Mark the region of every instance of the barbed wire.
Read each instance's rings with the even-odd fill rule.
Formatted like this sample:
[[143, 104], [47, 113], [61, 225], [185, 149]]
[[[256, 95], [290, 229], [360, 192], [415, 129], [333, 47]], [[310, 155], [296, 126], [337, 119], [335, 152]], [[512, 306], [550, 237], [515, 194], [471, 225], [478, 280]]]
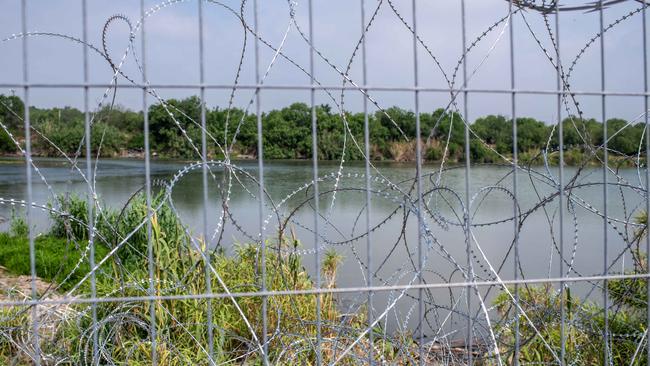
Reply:
[[[643, 171], [647, 170], [644, 129], [635, 157], [596, 143], [585, 126], [584, 112], [571, 88], [572, 77], [591, 47], [622, 24], [644, 15], [648, 3], [642, 0], [587, 39], [574, 57], [559, 58], [559, 36], [550, 19], [564, 12], [603, 12], [626, 2], [613, 0], [567, 5], [553, 1], [511, 0], [509, 9], [470, 40], [448, 71], [439, 59], [443, 51], [431, 45], [393, 0], [374, 1], [360, 36], [349, 37], [352, 51], [340, 66], [325, 49], [316, 46], [298, 14], [305, 2], [287, 0], [284, 21], [276, 20], [283, 37], [276, 43], [266, 38], [250, 20], [251, 4], [243, 0], [236, 7], [217, 0], [203, 2], [237, 21], [243, 38], [227, 103], [223, 137], [205, 128], [204, 124], [164, 98], [146, 77], [144, 58], [135, 47], [147, 20], [190, 0], [167, 0], [144, 10], [139, 18], [121, 14], [110, 16], [101, 27], [101, 45], [93, 45], [76, 36], [53, 32], [22, 32], [0, 39], [0, 46], [28, 38], [56, 39], [79, 45], [103, 59], [111, 69], [110, 82], [90, 114], [89, 129], [116, 105], [120, 82], [135, 85], [144, 77], [144, 93], [159, 105], [190, 148], [197, 161], [186, 163], [171, 175], [148, 182], [156, 192], [155, 199], [136, 224], [126, 230], [120, 226], [148, 189], [146, 184], [132, 192], [114, 222], [96, 187], [98, 167], [90, 177], [79, 166], [87, 142], [83, 136], [71, 157], [28, 120], [26, 126], [56, 151], [70, 168], [70, 174], [93, 189], [88, 198], [93, 225], [84, 217], [77, 217], [33, 158], [26, 161], [48, 192], [47, 202], [31, 202], [15, 197], [0, 198], [0, 205], [39, 210], [64, 223], [65, 235], [80, 254], [72, 269], [33, 300], [26, 293], [1, 299], [0, 344], [10, 344], [22, 358], [38, 364], [103, 364], [130, 363], [144, 344], [163, 344], [164, 350], [153, 346], [152, 354], [174, 354], [179, 363], [194, 364], [197, 356], [207, 364], [244, 363], [259, 356], [264, 363], [295, 364], [312, 355], [325, 353], [329, 364], [463, 364], [479, 357], [486, 364], [518, 363], [522, 365], [582, 364], [594, 349], [574, 344], [569, 356], [563, 353], [547, 326], [564, 314], [567, 302], [574, 316], [562, 320], [562, 328], [600, 338], [602, 314], [615, 320], [625, 304], [617, 303], [595, 311], [590, 294], [608, 287], [575, 264], [584, 250], [591, 250], [580, 223], [602, 219], [621, 249], [608, 258], [605, 274], [624, 282], [622, 300], [647, 306], [647, 300], [638, 298], [634, 286], [646, 282], [647, 261], [639, 249], [646, 223], [638, 220], [649, 194]], [[313, 80], [314, 86], [324, 86], [311, 69], [285, 51], [291, 35], [340, 79], [341, 91], [325, 88], [321, 91], [343, 126], [340, 156], [332, 172], [323, 173], [279, 197], [251, 171], [235, 161], [235, 146], [257, 97], [280, 62]], [[367, 154], [365, 142], [358, 140], [345, 109], [347, 97], [360, 95], [384, 117], [405, 143], [412, 140], [376, 96], [351, 74], [354, 67], [365, 63], [364, 41], [375, 31], [380, 16], [392, 17], [411, 35], [450, 89], [443, 112], [426, 132], [426, 147], [435, 139], [443, 151], [439, 164], [415, 171], [407, 177], [394, 178]], [[551, 143], [560, 130], [553, 128], [542, 151], [526, 162], [499, 151], [472, 128], [459, 102], [464, 92], [455, 88], [479, 75], [516, 20], [539, 49], [543, 58], [559, 74], [560, 105], [587, 155], [566, 179], [554, 166], [554, 158], [565, 153]], [[331, 249], [351, 252], [349, 269], [364, 282], [388, 288], [384, 296], [369, 303], [367, 293], [350, 293], [336, 299], [337, 317], [325, 319], [301, 312], [298, 300], [306, 290], [284, 273], [276, 274], [282, 296], [269, 296], [264, 273], [266, 248], [289, 263], [297, 257], [304, 263]], [[149, 226], [167, 213], [179, 220], [183, 251], [171, 256], [188, 265], [181, 277], [141, 278], [118, 255], [127, 249], [146, 263], [150, 259], [135, 242], [145, 230], [148, 245], [155, 246]], [[553, 278], [554, 258], [562, 264], [562, 277], [588, 278], [585, 299], [572, 301], [568, 284], [544, 288], [544, 297], [536, 292], [525, 266], [515, 253], [526, 228], [548, 226], [547, 278]], [[454, 123], [462, 125], [470, 138], [498, 157], [498, 162], [484, 165], [499, 175], [491, 182], [481, 182], [468, 193], [445, 179], [468, 167], [451, 164], [450, 148]], [[215, 306], [232, 308], [248, 333], [237, 332], [208, 318], [198, 323], [178, 317], [173, 301], [203, 301], [213, 297], [181, 299], [171, 298], [196, 295], [194, 284], [203, 268], [216, 280], [214, 291], [227, 299]], [[175, 202], [174, 191], [188, 176], [205, 169], [211, 185], [208, 205], [217, 206], [217, 214], [209, 220], [213, 229], [203, 237], [195, 235]], [[253, 283], [228, 285], [223, 266], [213, 258], [229, 244], [227, 227], [252, 244], [256, 254]], [[254, 90], [239, 88], [252, 41], [272, 53]], [[610, 329], [605, 349], [612, 361], [617, 339], [635, 343], [632, 365], [647, 346], [647, 329]], [[263, 201], [261, 231], [251, 230], [233, 195], [242, 192], [242, 201]], [[208, 321], [220, 339], [238, 343], [238, 348], [216, 356], [199, 331]], [[513, 225], [512, 237], [504, 238], [504, 254], [493, 253], [482, 233], [505, 224]], [[373, 200], [353, 209], [353, 223], [342, 223], [335, 212], [345, 197], [368, 194]], [[607, 204], [623, 210], [618, 217], [587, 198], [590, 188], [617, 190], [618, 197]], [[95, 299], [101, 303], [100, 314], [84, 298], [85, 290], [98, 274], [114, 284]], [[74, 356], [40, 343], [62, 341], [52, 336], [64, 323], [68, 332], [75, 333]], [[109, 52], [108, 39], [117, 22], [128, 26], [128, 45], [121, 54]], [[164, 332], [147, 341], [152, 325], [142, 301], [155, 301], [156, 316], [166, 320]], [[245, 298], [235, 294], [252, 292], [268, 301], [268, 313], [253, 317]], [[517, 358], [522, 346], [535, 344], [550, 356], [546, 361], [526, 362]], [[493, 199], [513, 206], [513, 214], [498, 218], [480, 211]], [[608, 164], [603, 152], [612, 152], [636, 170], [634, 179]], [[528, 180], [535, 198], [527, 203], [510, 183], [515, 175]], [[204, 155], [206, 141], [194, 141], [186, 125], [199, 129], [223, 160]], [[376, 248], [372, 266], [360, 243], [380, 237], [386, 248]], [[25, 145], [1, 119], [0, 127], [23, 156], [28, 156]], [[85, 271], [96, 242], [109, 248], [106, 254]], [[610, 180], [589, 181], [594, 161], [605, 170]], [[333, 284], [308, 278], [317, 296], [323, 296]], [[609, 141], [626, 129], [647, 118], [647, 110], [608, 136]], [[370, 174], [357, 170], [346, 158], [360, 154]], [[557, 232], [559, 211], [568, 213], [570, 230]], [[141, 335], [140, 343], [119, 343], [124, 330]], [[626, 257], [631, 260], [631, 277], [614, 270]], [[239, 95], [246, 100], [240, 118], [231, 113]], [[371, 211], [374, 221], [364, 224], [363, 215], [378, 203], [389, 209]], [[457, 249], [457, 242], [468, 243], [469, 262]], [[506, 265], [513, 265], [521, 282], [510, 281]], [[191, 343], [198, 354], [187, 354], [178, 339]], [[449, 116], [449, 131], [442, 137], [436, 132]], [[570, 234], [570, 255], [564, 254], [564, 234]], [[23, 121], [20, 112], [3, 103], [2, 107]], [[128, 62], [134, 62], [138, 75], [124, 71]], [[466, 72], [468, 56], [481, 61]], [[266, 330], [267, 319], [273, 319], [267, 334], [261, 334], [262, 322]], [[445, 295], [438, 292], [440, 284], [450, 284]], [[316, 211], [316, 202], [326, 201], [325, 210]], [[422, 245], [413, 242], [413, 232], [419, 232]], [[532, 20], [543, 22], [543, 30], [536, 30]], [[24, 321], [36, 323], [36, 335]], [[37, 317], [29, 320], [29, 310], [35, 308]], [[314, 246], [299, 247], [298, 241], [310, 243]], [[295, 227], [306, 235], [296, 238]], [[565, 207], [558, 207], [558, 201], [566, 199]], [[417, 184], [426, 183], [418, 195]], [[418, 333], [427, 343], [418, 343]], [[463, 335], [466, 323], [472, 327]], [[482, 281], [490, 286], [472, 285]]]

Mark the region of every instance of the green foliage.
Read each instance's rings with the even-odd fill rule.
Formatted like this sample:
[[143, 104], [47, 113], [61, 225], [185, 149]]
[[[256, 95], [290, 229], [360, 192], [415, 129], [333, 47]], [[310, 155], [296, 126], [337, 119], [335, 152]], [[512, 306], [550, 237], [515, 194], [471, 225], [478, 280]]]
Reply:
[[438, 161], [442, 160], [444, 152], [444, 148], [440, 146], [431, 146], [433, 147], [429, 147], [426, 151], [425, 159], [429, 161]]
[[74, 120], [67, 123], [56, 123], [51, 120], [48, 120], [38, 125], [41, 133], [37, 135], [38, 137], [34, 144], [34, 148], [44, 152], [44, 154], [51, 156], [60, 156], [59, 150], [67, 154], [73, 154], [79, 151], [83, 151], [83, 146], [80, 144], [84, 135], [84, 127], [83, 120]]
[[[116, 232], [105, 236], [112, 239], [111, 247], [117, 245], [119, 241], [129, 236], [127, 244], [122, 246], [118, 251], [119, 258], [127, 264], [136, 264], [146, 257], [148, 244], [147, 225], [141, 225], [147, 218], [147, 209], [146, 198], [144, 194], [139, 194], [131, 200], [129, 206], [124, 209], [120, 216], [114, 216], [114, 222], [113, 227]], [[185, 230], [177, 216], [168, 204], [163, 204], [161, 200], [165, 197], [161, 193], [152, 197], [152, 208], [160, 207], [155, 213], [156, 220], [160, 236], [165, 238], [167, 245], [170, 249], [175, 250], [182, 245], [189, 245]]]
[[[47, 204], [49, 207], [57, 210], [51, 211], [50, 216], [52, 223], [49, 234], [55, 237], [65, 238], [71, 236], [77, 239], [84, 240], [88, 238], [88, 210], [87, 201], [74, 194], [70, 195], [59, 195], [55, 198], [55, 202]], [[64, 213], [63, 215], [59, 213]]]
[[[73, 154], [79, 151], [85, 151], [84, 146], [79, 144], [83, 141], [85, 134], [84, 124], [83, 120], [74, 120], [69, 123], [61, 124], [48, 120], [39, 126], [40, 134], [35, 142], [34, 147], [47, 155], [56, 156], [60, 156], [59, 150], [69, 155]], [[124, 144], [124, 136], [117, 128], [108, 124], [99, 122], [92, 125], [91, 132], [91, 150], [93, 154], [101, 151], [101, 156], [116, 156]]]
[[343, 256], [332, 249], [326, 251], [324, 256], [322, 269], [324, 273], [332, 277], [336, 277], [335, 275], [339, 264], [341, 264], [343, 260]]
[[23, 123], [24, 109], [24, 104], [20, 98], [16, 96], [7, 96], [0, 94], [0, 121], [11, 130], [20, 133], [21, 136], [24, 131]]
[[14, 142], [10, 137], [6, 131], [4, 129], [0, 128], [0, 153], [13, 153], [19, 150], [18, 149], [18, 148]]
[[[196, 159], [201, 139], [200, 119], [202, 103], [197, 96], [182, 99], [172, 99], [150, 106], [148, 111], [152, 152], [161, 157]], [[267, 159], [304, 159], [312, 157], [312, 108], [304, 103], [294, 103], [286, 107], [266, 112], [262, 115], [264, 154]], [[318, 138], [318, 159], [335, 160], [345, 155], [346, 160], [363, 160], [365, 116], [361, 113], [340, 112], [327, 105], [315, 106]], [[208, 154], [214, 158], [222, 158], [227, 147], [234, 156], [254, 157], [258, 154], [257, 117], [239, 108], [223, 109], [206, 107], [206, 124], [208, 136]], [[32, 146], [36, 155], [60, 156], [58, 149], [69, 155], [77, 152], [84, 137], [84, 114], [74, 107], [47, 109], [31, 108], [33, 124], [36, 129]], [[411, 145], [416, 136], [415, 113], [396, 106], [368, 115], [371, 159], [413, 160], [415, 145]], [[128, 150], [141, 152], [144, 146], [143, 125], [143, 114], [118, 107], [106, 107], [92, 115], [91, 141], [93, 154], [97, 154], [101, 147], [101, 156], [117, 156]], [[431, 113], [420, 113], [421, 136], [426, 145], [425, 158], [432, 161], [440, 160], [448, 140], [448, 161], [457, 163], [465, 158], [465, 122], [459, 113], [438, 109]], [[501, 115], [490, 115], [476, 119], [470, 126], [470, 157], [478, 163], [500, 162], [499, 154], [507, 157], [513, 154], [513, 121]], [[593, 151], [603, 145], [603, 126], [599, 121], [571, 116], [562, 121], [566, 162], [575, 165], [596, 161]], [[517, 150], [527, 163], [542, 163], [537, 152], [546, 149], [548, 139], [550, 151], [558, 151], [558, 127], [530, 118], [517, 118]], [[643, 123], [632, 125], [622, 119], [607, 120], [608, 146], [614, 162], [625, 162], [624, 157], [636, 155], [644, 127]], [[0, 120], [6, 120], [11, 132], [18, 136], [22, 134], [21, 116], [23, 112], [20, 98], [0, 95]], [[6, 133], [0, 132], [0, 153], [11, 153], [18, 150]], [[556, 165], [557, 158], [551, 157]], [[645, 145], [641, 144], [642, 153]]]
[[17, 213], [15, 209], [12, 209], [12, 213], [9, 232], [14, 236], [27, 236], [29, 231], [29, 227], [28, 226], [25, 218], [21, 215]]
[[[115, 247], [128, 237], [127, 242], [121, 245], [117, 253], [121, 260], [127, 265], [134, 264], [146, 256], [148, 243], [147, 232], [147, 226], [142, 224], [147, 220], [147, 207], [145, 194], [138, 194], [130, 200], [129, 205], [119, 212], [107, 207], [103, 207], [99, 211], [96, 206], [92, 209], [95, 220], [95, 241], [109, 248]], [[50, 214], [52, 224], [50, 228], [49, 235], [62, 238], [71, 238], [75, 240], [88, 240], [88, 208], [86, 199], [73, 194], [68, 196], [58, 195], [53, 203], [49, 203], [50, 207], [57, 207], [64, 215], [54, 212]], [[160, 207], [156, 212], [156, 216], [165, 237], [170, 238], [170, 243], [175, 245], [185, 240], [185, 230], [169, 205], [161, 203], [164, 197], [162, 193], [152, 197], [152, 208]]]
[[437, 109], [432, 115], [423, 114], [421, 117], [423, 136], [429, 135], [444, 146], [449, 136], [449, 153], [453, 160], [460, 157], [463, 152], [461, 148], [464, 144], [465, 138], [465, 125], [461, 116], [457, 113], [446, 112], [442, 109]]
[[[565, 362], [569, 364], [592, 365], [604, 363], [604, 344], [602, 338], [604, 331], [604, 313], [602, 307], [588, 302], [584, 303], [572, 296], [570, 289], [566, 289], [564, 297], [549, 285], [520, 288], [520, 305], [530, 322], [520, 315], [520, 337], [521, 341], [519, 363], [555, 363], [560, 354], [561, 340], [560, 308], [565, 307], [566, 320], [564, 326], [566, 357]], [[618, 365], [646, 365], [645, 358], [638, 355], [632, 364], [639, 338], [629, 337], [616, 337], [615, 335], [628, 334], [642, 334], [645, 330], [645, 318], [640, 312], [628, 307], [619, 307], [609, 312], [609, 331], [614, 337], [615, 346], [611, 348], [611, 363]], [[512, 304], [512, 300], [507, 293], [503, 292], [494, 300], [500, 315], [512, 319], [518, 312]], [[496, 334], [500, 335], [500, 341], [512, 347], [514, 340], [513, 328], [508, 321], [496, 328]], [[502, 355], [507, 363], [513, 363], [512, 354]]]
[[121, 131], [132, 133], [137, 133], [142, 134], [143, 124], [143, 116], [141, 112], [136, 112], [125, 109], [119, 106], [112, 107], [114, 108], [105, 107], [98, 112], [95, 116], [95, 121], [103, 123], [114, 127]]
[[498, 152], [502, 154], [507, 154], [512, 152], [512, 124], [502, 116], [489, 115], [489, 116], [477, 119], [472, 127], [473, 131], [487, 144], [495, 147]]
[[[484, 144], [477, 140], [470, 140], [470, 161], [477, 163], [494, 163], [499, 161], [499, 157], [495, 152], [491, 150]], [[460, 159], [464, 161], [464, 156]]]
[[[625, 279], [608, 281], [608, 287], [610, 296], [615, 304], [640, 313], [640, 316], [646, 316], [647, 296], [647, 280], [640, 278], [629, 278]], [[642, 225], [634, 231], [633, 242], [637, 247], [631, 250], [634, 264], [634, 269], [627, 274], [646, 274], [648, 266], [647, 254], [641, 252], [638, 245], [644, 240], [647, 234], [648, 212], [642, 209], [634, 218], [635, 223]]]
[[[157, 351], [160, 364], [208, 364], [207, 356], [200, 346], [207, 343], [208, 308], [204, 300], [163, 300], [153, 303], [157, 325]], [[157, 214], [152, 217], [152, 245], [155, 259], [154, 272], [155, 294], [168, 296], [206, 293], [207, 282], [202, 251], [207, 250], [199, 237], [195, 245], [187, 238], [168, 235]], [[257, 352], [249, 353], [251, 330], [243, 319], [248, 319], [253, 331], [259, 336], [262, 330], [262, 297], [237, 297], [237, 306], [229, 298], [214, 298], [211, 303], [213, 311], [211, 321], [214, 327], [217, 363], [235, 360], [244, 364], [259, 364], [261, 360]], [[310, 353], [301, 354], [300, 340], [317, 334], [314, 322], [316, 311], [316, 297], [312, 295], [292, 296], [273, 296], [268, 298], [268, 324], [278, 324], [280, 336], [272, 337], [268, 346], [270, 360], [276, 360], [283, 353], [286, 360], [295, 356], [304, 363], [314, 363], [314, 355]], [[211, 274], [211, 288], [213, 293], [222, 293], [227, 289], [234, 292], [260, 291], [262, 255], [259, 245], [236, 245], [233, 255], [213, 253], [210, 261], [220, 280]], [[267, 271], [265, 280], [267, 289], [272, 291], [313, 289], [313, 283], [297, 256], [292, 255], [290, 250], [277, 251], [269, 241], [265, 254]], [[129, 360], [129, 364], [145, 365], [151, 362], [151, 349], [147, 333], [135, 327], [120, 327], [119, 341], [109, 346], [104, 356], [114, 360]], [[332, 294], [322, 294], [321, 299], [321, 317], [324, 322], [340, 322], [341, 317]], [[150, 309], [147, 303], [136, 303], [128, 306], [121, 315], [144, 322], [148, 322]], [[332, 285], [340, 258], [337, 254], [328, 253], [323, 263], [323, 273]], [[146, 283], [148, 279], [147, 267], [143, 263], [134, 267], [127, 277], [122, 279], [131, 283]], [[113, 304], [101, 302], [98, 306], [99, 319], [110, 319], [116, 311]], [[98, 285], [99, 297], [115, 292], [115, 279], [107, 279]], [[147, 287], [127, 286], [122, 296], [147, 296]], [[365, 327], [364, 317], [348, 316], [347, 325], [359, 329]], [[336, 330], [323, 327], [323, 337], [334, 337]], [[392, 348], [378, 342], [377, 349], [386, 349], [385, 357], [391, 355]], [[331, 362], [332, 354], [324, 343], [324, 360]], [[285, 250], [300, 245], [295, 241], [280, 244]], [[362, 354], [366, 348], [361, 346], [353, 348], [353, 354]], [[107, 337], [114, 329], [101, 330], [100, 338]], [[350, 342], [341, 338], [339, 342]]]
[[[517, 118], [517, 142], [518, 152], [530, 151], [536, 149], [542, 149], [550, 134], [549, 127], [542, 122], [531, 118]], [[511, 136], [507, 140], [512, 141]], [[510, 151], [512, 151], [512, 147], [510, 147]]]
[[311, 108], [304, 104], [300, 103], [295, 103], [289, 107], [279, 110], [272, 111], [265, 115], [264, 122], [264, 130], [263, 137], [265, 149], [265, 156], [270, 159], [290, 159], [309, 158], [311, 154]]
[[[40, 236], [35, 239], [36, 272], [39, 277], [50, 282], [59, 283], [62, 290], [66, 290], [72, 287], [88, 273], [89, 269], [87, 249], [85, 243], [83, 247], [67, 239], [50, 236]], [[0, 264], [12, 273], [20, 275], [30, 275], [30, 259], [29, 240], [24, 236], [14, 236], [8, 233], [0, 233]], [[108, 250], [103, 245], [95, 245], [96, 262], [100, 260], [107, 254]], [[63, 283], [59, 282], [69, 276], [68, 280]]]
[[609, 119], [607, 122], [607, 128], [609, 140], [607, 146], [617, 152], [627, 155], [636, 155], [640, 142], [642, 148], [646, 145], [641, 141], [643, 130], [645, 126], [642, 122], [635, 125], [629, 126], [627, 121], [620, 119]]
[[[582, 302], [571, 295], [570, 289], [566, 289], [564, 297], [560, 297], [559, 292], [548, 285], [539, 287], [527, 287], [520, 290], [520, 303], [530, 322], [521, 318], [520, 333], [522, 341], [519, 362], [554, 362], [553, 351], [557, 356], [560, 345], [560, 327], [558, 314], [563, 306], [566, 316], [565, 333], [567, 364], [603, 364], [605, 348], [602, 339], [605, 328], [605, 313], [601, 306], [587, 302]], [[614, 345], [610, 350], [611, 363], [618, 365], [647, 365], [646, 358], [639, 354], [639, 336], [646, 332], [648, 281], [639, 277], [607, 281], [611, 306], [607, 316], [608, 331], [612, 338]], [[494, 301], [500, 314], [505, 317], [517, 316], [518, 311], [513, 307], [510, 296], [503, 292]], [[641, 252], [638, 247], [632, 250], [635, 269], [628, 274], [647, 274], [648, 263], [647, 256]], [[645, 237], [648, 217], [647, 212], [641, 211], [635, 217], [635, 222], [642, 226], [634, 232], [633, 243], [637, 244]], [[507, 344], [513, 341], [512, 327], [504, 326], [498, 329]], [[507, 360], [512, 363], [512, 354]]]

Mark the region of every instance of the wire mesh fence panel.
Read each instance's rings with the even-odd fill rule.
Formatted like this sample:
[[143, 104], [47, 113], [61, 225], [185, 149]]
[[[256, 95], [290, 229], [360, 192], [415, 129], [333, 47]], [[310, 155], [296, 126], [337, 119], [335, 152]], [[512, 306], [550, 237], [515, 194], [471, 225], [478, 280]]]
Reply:
[[1, 3], [0, 27], [0, 365], [219, 364], [648, 365], [650, 316], [647, 217], [650, 209], [648, 152], [648, 74], [645, 0], [556, 1], [536, 0], [375, 1], [191, 0], [93, 2], [82, 0], [49, 3], [25, 0]]

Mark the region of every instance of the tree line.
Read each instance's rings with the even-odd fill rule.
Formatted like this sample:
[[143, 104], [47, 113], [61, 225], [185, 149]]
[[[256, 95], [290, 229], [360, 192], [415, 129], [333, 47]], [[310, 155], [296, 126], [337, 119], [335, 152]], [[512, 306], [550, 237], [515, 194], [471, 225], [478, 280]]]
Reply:
[[[148, 110], [151, 152], [160, 157], [171, 158], [196, 158], [201, 150], [201, 103], [199, 97], [193, 96], [181, 100], [173, 99], [150, 106]], [[294, 103], [287, 107], [266, 112], [262, 116], [264, 158], [269, 159], [306, 159], [312, 157], [312, 119], [310, 106], [303, 103]], [[79, 150], [84, 134], [84, 113], [76, 108], [46, 108], [30, 107], [32, 147], [36, 156], [61, 156], [61, 152], [72, 155]], [[371, 160], [411, 161], [415, 159], [416, 116], [414, 112], [397, 107], [381, 110], [368, 115]], [[213, 158], [223, 157], [223, 150], [230, 149], [232, 157], [256, 157], [258, 140], [256, 115], [239, 108], [216, 108], [206, 108], [206, 121], [209, 155]], [[117, 107], [106, 107], [94, 113], [91, 140], [93, 153], [107, 157], [141, 153], [144, 145], [143, 113]], [[343, 153], [346, 160], [362, 160], [364, 148], [364, 113], [344, 112], [345, 119], [328, 105], [318, 105], [316, 109], [319, 159], [328, 160], [340, 159]], [[430, 161], [438, 161], [444, 158], [454, 163], [465, 160], [465, 127], [459, 113], [438, 109], [430, 113], [420, 113], [423, 159]], [[499, 115], [490, 115], [476, 119], [471, 125], [470, 144], [470, 158], [472, 162], [487, 163], [503, 161], [502, 156], [509, 157], [513, 153], [512, 119]], [[593, 156], [595, 149], [603, 144], [603, 124], [597, 120], [568, 117], [562, 121], [566, 161], [570, 164]], [[550, 151], [556, 151], [559, 145], [557, 125], [548, 124], [533, 118], [517, 118], [517, 149], [522, 160], [539, 158], [540, 152], [548, 146]], [[609, 154], [620, 157], [635, 156], [639, 150], [645, 151], [642, 141], [644, 123], [633, 123], [620, 119], [608, 119], [607, 124]], [[0, 95], [0, 121], [19, 142], [24, 140], [23, 120], [24, 105], [20, 97]], [[0, 128], [0, 153], [9, 154], [19, 152], [6, 130]]]

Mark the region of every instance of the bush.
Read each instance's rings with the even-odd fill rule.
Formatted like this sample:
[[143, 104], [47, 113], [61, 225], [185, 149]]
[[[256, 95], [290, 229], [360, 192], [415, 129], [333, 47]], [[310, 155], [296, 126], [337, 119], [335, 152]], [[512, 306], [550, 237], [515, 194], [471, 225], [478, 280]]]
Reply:
[[59, 195], [55, 198], [55, 202], [47, 204], [50, 208], [54, 208], [59, 212], [65, 213], [62, 215], [56, 212], [50, 211], [50, 218], [52, 222], [49, 234], [54, 237], [62, 238], [73, 237], [77, 239], [87, 239], [88, 235], [88, 210], [86, 200], [74, 194], [68, 196], [64, 195]]
[[[478, 140], [470, 140], [470, 161], [477, 163], [492, 163], [496, 162], [500, 159], [497, 154], [482, 142]], [[464, 162], [464, 155], [462, 159]]]
[[6, 131], [0, 128], [0, 153], [13, 153], [19, 150], [18, 149], [18, 148], [13, 141], [9, 136]]
[[47, 155], [52, 156], [61, 156], [59, 149], [67, 154], [73, 154], [79, 150], [84, 134], [84, 128], [83, 121], [71, 121], [63, 123], [59, 122], [58, 123], [48, 120], [38, 126], [41, 134], [35, 134], [36, 138], [34, 142], [33, 147]]
[[[160, 231], [160, 235], [165, 238], [167, 246], [170, 250], [177, 250], [179, 246], [186, 245], [188, 240], [185, 230], [178, 217], [167, 203], [161, 205], [164, 195], [161, 193], [152, 197], [152, 208], [160, 207], [155, 213], [156, 222]], [[119, 217], [115, 216], [116, 222], [114, 226], [117, 230], [116, 234], [112, 235], [111, 247], [115, 245], [129, 235], [142, 223], [147, 219], [147, 209], [146, 198], [144, 194], [140, 194], [133, 198], [128, 207], [127, 206]], [[117, 252], [121, 260], [128, 264], [136, 264], [140, 263], [146, 259], [148, 247], [147, 225], [142, 225]]]
[[[562, 299], [558, 290], [549, 285], [520, 288], [520, 305], [530, 322], [520, 315], [520, 342], [519, 363], [556, 363], [555, 355], [560, 355], [560, 310], [563, 305], [566, 314], [565, 331], [566, 364], [589, 365], [604, 364], [604, 346], [602, 338], [605, 320], [602, 307], [571, 296], [571, 291], [567, 288]], [[632, 308], [623, 306], [609, 312], [609, 331], [611, 335], [634, 334], [642, 334], [645, 328], [645, 316]], [[610, 349], [612, 363], [616, 365], [628, 365], [632, 362], [639, 339], [632, 337], [614, 337], [615, 346]], [[495, 304], [501, 316], [512, 319], [516, 316], [517, 310], [512, 304], [512, 299], [503, 291], [495, 300]], [[502, 335], [498, 343], [505, 344], [508, 350], [514, 349], [514, 336], [510, 320], [500, 323], [495, 333]], [[637, 355], [635, 365], [646, 365], [645, 358]], [[508, 363], [513, 363], [512, 353], [502, 355]], [[645, 312], [645, 302], [643, 308]]]
[[[116, 253], [124, 263], [129, 265], [140, 264], [146, 257], [148, 242], [146, 225], [141, 225], [147, 219], [147, 208], [145, 195], [141, 193], [136, 196], [130, 201], [129, 205], [119, 212], [105, 206], [101, 210], [93, 209], [93, 214], [95, 218], [95, 240], [108, 248], [112, 248], [119, 244], [128, 236], [127, 240]], [[49, 215], [52, 221], [49, 235], [59, 238], [71, 238], [77, 240], [88, 240], [88, 212], [86, 199], [73, 194], [68, 196], [58, 195], [55, 201], [56, 204], [50, 203], [50, 207], [56, 206], [64, 215], [53, 212]], [[170, 245], [177, 245], [185, 240], [185, 230], [169, 205], [160, 203], [165, 196], [161, 193], [152, 197], [152, 208], [160, 207], [156, 213], [162, 232], [169, 241]]]
[[444, 152], [444, 147], [436, 146], [434, 147], [430, 147], [427, 149], [426, 156], [426, 160], [431, 161], [438, 161], [442, 160]]
[[26, 222], [25, 218], [21, 215], [17, 214], [15, 210], [12, 210], [12, 214], [10, 226], [10, 233], [15, 236], [27, 236], [29, 229]]

